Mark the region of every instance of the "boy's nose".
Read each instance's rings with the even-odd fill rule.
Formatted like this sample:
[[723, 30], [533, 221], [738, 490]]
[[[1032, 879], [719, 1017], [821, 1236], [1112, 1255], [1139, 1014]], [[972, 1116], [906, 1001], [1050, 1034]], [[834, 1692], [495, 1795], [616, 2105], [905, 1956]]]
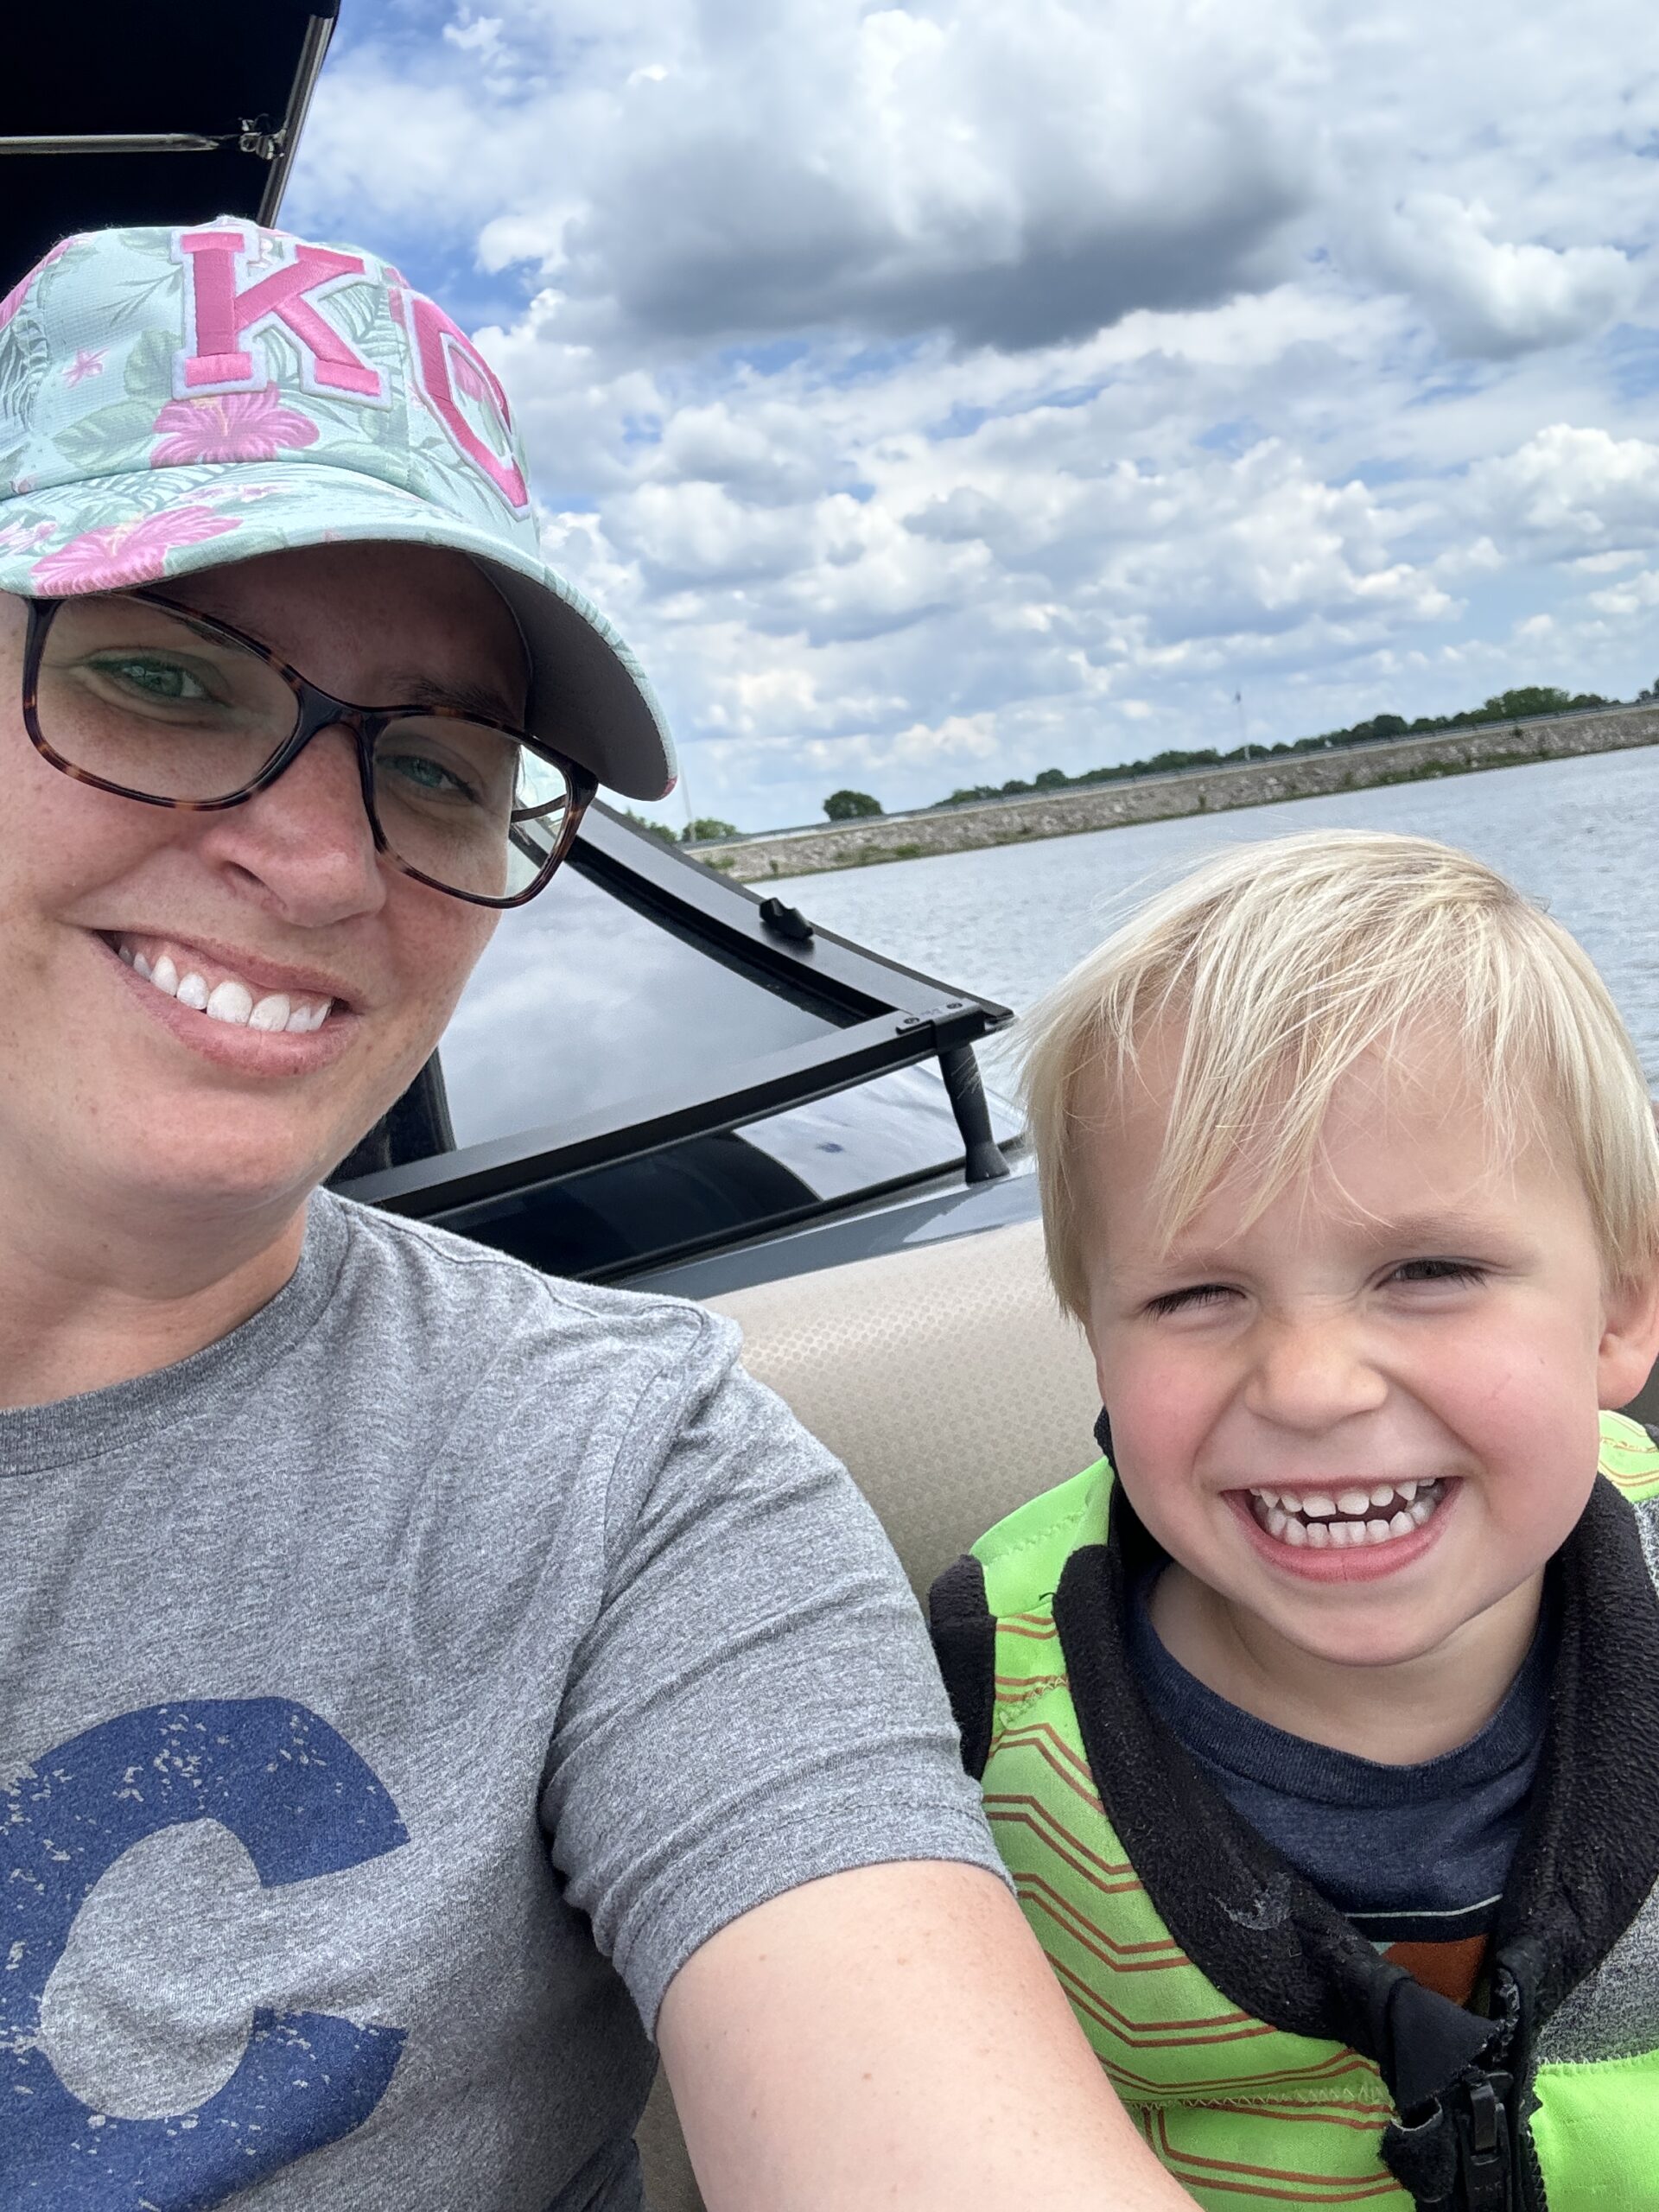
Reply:
[[1337, 1314], [1265, 1323], [1260, 1330], [1243, 1395], [1249, 1412], [1283, 1428], [1317, 1433], [1358, 1414], [1376, 1410], [1388, 1395], [1385, 1379], [1367, 1354], [1351, 1316]]

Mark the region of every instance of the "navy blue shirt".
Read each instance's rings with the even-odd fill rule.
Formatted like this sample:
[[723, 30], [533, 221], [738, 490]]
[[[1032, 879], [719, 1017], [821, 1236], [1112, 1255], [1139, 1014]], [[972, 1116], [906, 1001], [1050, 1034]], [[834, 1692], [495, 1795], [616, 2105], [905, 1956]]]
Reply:
[[1152, 1708], [1230, 1805], [1379, 1948], [1484, 1941], [1507, 1878], [1541, 1752], [1554, 1638], [1547, 1612], [1505, 1700], [1480, 1733], [1462, 1746], [1416, 1765], [1382, 1764], [1302, 1739], [1239, 1709], [1198, 1681], [1167, 1652], [1153, 1625], [1147, 1606], [1155, 1575], [1148, 1575], [1134, 1588], [1127, 1626], [1129, 1656]]

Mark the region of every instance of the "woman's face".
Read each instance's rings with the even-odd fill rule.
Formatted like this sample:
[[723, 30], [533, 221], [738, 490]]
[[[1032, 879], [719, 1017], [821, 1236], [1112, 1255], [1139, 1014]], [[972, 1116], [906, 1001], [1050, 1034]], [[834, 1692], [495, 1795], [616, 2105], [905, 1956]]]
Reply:
[[[0, 596], [0, 1186], [50, 1221], [54, 1205], [116, 1227], [181, 1201], [199, 1221], [291, 1207], [334, 1166], [406, 1085], [431, 1051], [493, 927], [493, 914], [431, 890], [379, 861], [363, 806], [353, 740], [341, 729], [321, 732], [278, 782], [244, 805], [216, 814], [164, 810], [101, 792], [62, 775], [34, 750], [19, 712], [24, 604]], [[363, 705], [448, 697], [521, 721], [526, 680], [523, 647], [504, 603], [464, 557], [439, 549], [342, 544], [272, 555], [166, 587], [168, 598], [258, 639], [326, 690]], [[189, 1001], [237, 985], [261, 1012], [255, 1023], [219, 1019]], [[237, 1014], [244, 1002], [236, 988], [219, 991], [218, 1012]]]

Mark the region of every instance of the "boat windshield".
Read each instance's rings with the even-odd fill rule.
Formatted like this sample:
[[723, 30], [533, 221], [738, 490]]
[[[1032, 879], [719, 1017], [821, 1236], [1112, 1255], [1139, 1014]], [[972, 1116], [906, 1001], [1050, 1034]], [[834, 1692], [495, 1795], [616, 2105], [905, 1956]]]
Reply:
[[558, 876], [539, 899], [506, 913], [461, 998], [442, 1043], [442, 1065], [455, 1141], [461, 1147], [582, 1119], [597, 1110], [659, 1094], [667, 1084], [698, 1087], [761, 1056], [827, 1037], [838, 1025], [668, 931], [571, 868]]

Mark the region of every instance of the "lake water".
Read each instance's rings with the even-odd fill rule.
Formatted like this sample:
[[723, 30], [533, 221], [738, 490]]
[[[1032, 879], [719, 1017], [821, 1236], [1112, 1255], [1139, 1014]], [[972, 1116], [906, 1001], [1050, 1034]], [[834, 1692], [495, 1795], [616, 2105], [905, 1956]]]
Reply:
[[1659, 1091], [1659, 747], [1289, 802], [1217, 816], [1197, 817], [768, 883], [823, 925], [934, 976], [1020, 1010], [1094, 945], [1136, 898], [1221, 848], [1318, 826], [1383, 829], [1430, 836], [1468, 849], [1537, 898], [1581, 941], [1605, 977], [1635, 1037], [1652, 1088]]

